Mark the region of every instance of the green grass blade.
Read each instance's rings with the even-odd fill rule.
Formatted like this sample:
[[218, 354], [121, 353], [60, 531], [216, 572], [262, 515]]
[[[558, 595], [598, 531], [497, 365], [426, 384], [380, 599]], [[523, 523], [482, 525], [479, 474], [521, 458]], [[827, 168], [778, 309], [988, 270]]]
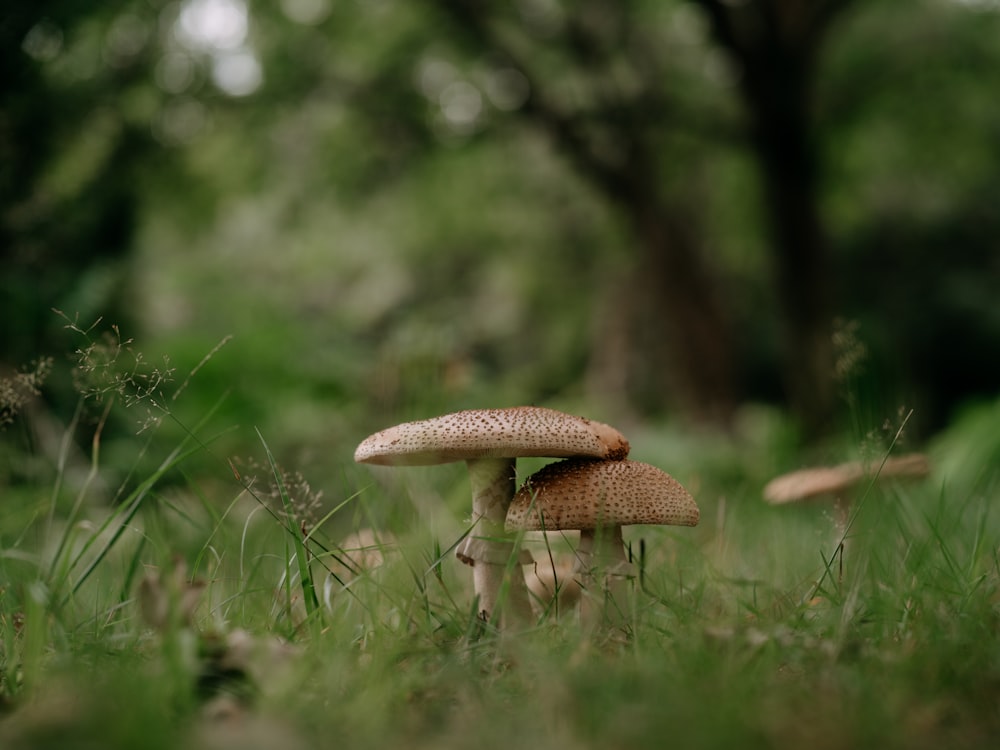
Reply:
[[318, 599], [309, 564], [309, 555], [304, 538], [295, 525], [295, 515], [291, 500], [284, 483], [282, 476], [271, 451], [261, 432], [257, 428], [256, 433], [263, 447], [275, 481], [285, 514], [285, 525], [292, 539], [293, 550], [291, 555], [296, 559], [307, 617], [311, 619], [318, 606]]

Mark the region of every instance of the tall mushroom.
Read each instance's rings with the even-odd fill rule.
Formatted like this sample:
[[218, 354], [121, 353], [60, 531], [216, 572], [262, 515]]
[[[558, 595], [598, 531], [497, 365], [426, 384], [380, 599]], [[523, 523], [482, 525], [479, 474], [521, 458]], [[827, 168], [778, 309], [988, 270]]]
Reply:
[[[584, 588], [593, 593], [599, 590], [605, 603], [597, 609], [615, 621], [614, 608], [623, 610], [627, 579], [633, 576], [632, 565], [627, 561], [622, 534], [622, 525], [650, 524], [695, 526], [699, 520], [699, 510], [693, 498], [677, 480], [654, 466], [642, 462], [571, 459], [549, 465], [529, 477], [510, 503], [505, 526], [509, 531], [548, 530], [580, 530], [580, 542], [577, 554], [576, 571]], [[593, 619], [593, 613], [584, 611], [584, 619]]]
[[[615, 429], [605, 424], [542, 407], [523, 406], [499, 409], [466, 410], [429, 419], [400, 424], [369, 436], [356, 449], [355, 462], [402, 466], [427, 465], [464, 461], [468, 468], [473, 498], [473, 531], [461, 543], [455, 553], [461, 561], [473, 567], [474, 585], [480, 616], [488, 620], [494, 613], [505, 572], [513, 550], [513, 541], [504, 529], [507, 510], [516, 488], [515, 462], [518, 457], [589, 457], [613, 460], [625, 459], [629, 450], [628, 441]], [[523, 576], [514, 576], [509, 584], [508, 607], [512, 615], [527, 619], [531, 612]], [[530, 553], [524, 552], [518, 562], [531, 563]]]

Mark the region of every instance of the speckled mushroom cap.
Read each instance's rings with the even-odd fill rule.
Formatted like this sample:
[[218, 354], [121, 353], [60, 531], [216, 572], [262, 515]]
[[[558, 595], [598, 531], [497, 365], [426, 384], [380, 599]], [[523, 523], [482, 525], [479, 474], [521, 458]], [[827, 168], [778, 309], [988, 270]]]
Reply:
[[699, 520], [699, 510], [693, 498], [678, 481], [662, 470], [643, 462], [571, 459], [549, 465], [529, 477], [513, 499], [508, 511], [506, 522], [506, 530], [590, 530], [602, 526], [619, 526], [635, 524], [696, 525]]
[[429, 419], [401, 424], [373, 434], [359, 444], [354, 457], [357, 462], [387, 465], [429, 465], [478, 458], [559, 457], [583, 456], [616, 460], [625, 459], [629, 450], [628, 441], [615, 429], [605, 424], [543, 407], [523, 406], [510, 408], [467, 410]]

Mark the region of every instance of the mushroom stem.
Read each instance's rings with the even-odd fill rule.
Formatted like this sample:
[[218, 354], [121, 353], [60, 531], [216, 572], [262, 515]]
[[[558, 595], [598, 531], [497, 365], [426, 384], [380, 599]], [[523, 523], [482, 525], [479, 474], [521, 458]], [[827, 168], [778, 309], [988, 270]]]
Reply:
[[478, 458], [467, 460], [473, 498], [473, 532], [459, 545], [456, 554], [461, 561], [473, 567], [474, 590], [478, 600], [478, 615], [486, 621], [493, 616], [498, 604], [502, 605], [502, 613], [520, 621], [529, 621], [532, 615], [526, 584], [519, 564], [511, 568], [515, 573], [509, 577], [506, 599], [500, 603], [500, 596], [514, 549], [513, 537], [503, 529], [507, 511], [515, 492], [515, 458]]
[[835, 498], [833, 505], [833, 513], [836, 536], [838, 540], [844, 540], [849, 530], [849, 526], [853, 502], [853, 498], [846, 493], [842, 493]]
[[594, 529], [585, 529], [580, 531], [580, 540], [578, 550], [578, 564], [585, 564], [592, 570], [599, 567], [605, 568], [620, 564], [628, 564], [626, 556], [621, 526], [607, 526]]
[[583, 587], [588, 593], [581, 600], [581, 620], [586, 627], [601, 624], [612, 627], [621, 627], [628, 621], [629, 603], [629, 580], [634, 577], [634, 571], [626, 556], [621, 526], [606, 526], [588, 530], [581, 530], [576, 567]]
[[834, 540], [836, 544], [833, 551], [831, 561], [837, 559], [836, 565], [838, 585], [843, 582], [844, 561], [849, 545], [850, 520], [854, 502], [850, 492], [845, 492], [836, 497], [833, 506], [833, 510], [835, 529], [835, 536]]

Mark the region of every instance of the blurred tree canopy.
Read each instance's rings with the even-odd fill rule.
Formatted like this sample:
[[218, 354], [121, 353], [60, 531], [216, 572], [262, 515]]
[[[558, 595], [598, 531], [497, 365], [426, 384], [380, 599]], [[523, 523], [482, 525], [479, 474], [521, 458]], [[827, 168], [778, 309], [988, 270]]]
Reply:
[[62, 321], [50, 311], [135, 326], [193, 351], [232, 332], [241, 349], [229, 377], [249, 408], [280, 385], [306, 402], [395, 419], [416, 403], [444, 408], [568, 398], [597, 400], [605, 411], [674, 415], [726, 425], [747, 400], [787, 404], [810, 435], [832, 428], [838, 395], [848, 392], [875, 423], [902, 404], [916, 406], [926, 428], [938, 426], [957, 403], [1000, 386], [1000, 211], [1000, 112], [993, 102], [1000, 76], [1000, 4], [987, 0], [741, 0], [611, 1], [357, 0], [121, 0], [97, 4], [52, 0], [9, 3], [0, 26], [0, 269], [3, 365], [11, 368], [58, 347]]

